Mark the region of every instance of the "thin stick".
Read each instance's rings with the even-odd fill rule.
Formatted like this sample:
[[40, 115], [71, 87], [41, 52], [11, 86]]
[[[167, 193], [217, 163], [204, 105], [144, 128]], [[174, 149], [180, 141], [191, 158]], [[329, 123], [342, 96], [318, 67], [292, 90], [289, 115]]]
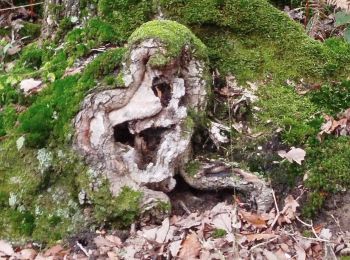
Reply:
[[78, 246], [87, 257], [91, 256], [90, 255], [84, 247], [78, 242], [75, 243], [78, 245]]
[[320, 241], [326, 242], [330, 242], [329, 240], [323, 239], [318, 236], [313, 226], [312, 221], [311, 224], [309, 224], [303, 221], [297, 216], [296, 217], [296, 218], [299, 222], [308, 227], [311, 228], [311, 229], [313, 233], [317, 240], [318, 239]]
[[267, 244], [274, 241], [280, 237], [278, 236], [275, 237], [270, 239], [264, 242], [262, 242], [251, 247], [249, 250], [250, 251], [254, 250], [254, 249]]
[[180, 205], [187, 214], [189, 215], [193, 212], [190, 211], [182, 200], [180, 200], [179, 203]]
[[280, 216], [281, 213], [278, 206], [274, 190], [273, 189], [272, 193], [275, 205], [276, 211], [276, 216], [270, 227], [271, 229], [272, 230], [277, 221]]
[[28, 5], [16, 6], [2, 9], [0, 9], [0, 12], [3, 11], [13, 10], [21, 8], [30, 7], [43, 4], [45, 2], [38, 2], [40, 3], [26, 4]]
[[298, 237], [303, 238], [303, 239], [315, 241], [320, 242], [322, 242], [333, 243], [329, 240], [327, 240], [319, 238], [306, 237], [298, 234], [292, 233], [285, 231], [283, 231], [283, 233], [292, 237], [293, 238], [295, 237], [293, 236]]
[[339, 219], [336, 219], [332, 213], [331, 216], [335, 222], [339, 229], [342, 235], [343, 234], [344, 235], [345, 234], [341, 227], [339, 223]]

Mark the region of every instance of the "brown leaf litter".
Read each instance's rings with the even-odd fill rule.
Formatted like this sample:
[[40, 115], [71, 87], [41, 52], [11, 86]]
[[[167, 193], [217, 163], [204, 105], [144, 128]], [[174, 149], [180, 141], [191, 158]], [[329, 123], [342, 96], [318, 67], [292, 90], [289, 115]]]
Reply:
[[[43, 252], [39, 252], [32, 247], [16, 248], [6, 241], [0, 241], [0, 259], [138, 259], [244, 259], [295, 259], [299, 260], [331, 258], [334, 254], [341, 255], [350, 253], [350, 235], [345, 233], [341, 236], [336, 237], [328, 229], [323, 226], [316, 227], [301, 220], [297, 211], [299, 203], [290, 195], [285, 199], [283, 209], [279, 210], [277, 205], [270, 212], [263, 214], [258, 214], [249, 211], [242, 206], [223, 203], [219, 203], [210, 210], [200, 213], [194, 212], [181, 216], [174, 215], [164, 220], [161, 225], [146, 226], [134, 232], [123, 242], [114, 232], [97, 232], [93, 240], [94, 247], [86, 248], [77, 241], [77, 251], [59, 244], [54, 246]], [[300, 222], [303, 228], [314, 232], [314, 237], [306, 237], [300, 234]]]

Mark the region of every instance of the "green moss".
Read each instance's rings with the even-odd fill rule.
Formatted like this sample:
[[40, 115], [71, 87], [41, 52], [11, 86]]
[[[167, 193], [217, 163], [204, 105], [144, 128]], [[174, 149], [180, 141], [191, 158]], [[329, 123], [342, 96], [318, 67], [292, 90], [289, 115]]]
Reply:
[[350, 81], [345, 81], [339, 84], [331, 84], [323, 85], [319, 90], [311, 91], [310, 96], [311, 101], [315, 103], [323, 111], [328, 114], [332, 115], [336, 115], [336, 114], [345, 110], [349, 107], [350, 101]]
[[142, 193], [125, 186], [117, 197], [113, 197], [109, 189], [109, 186], [106, 182], [99, 190], [92, 195], [92, 199], [94, 206], [94, 215], [98, 221], [105, 221], [113, 224], [121, 228], [127, 228], [132, 223], [136, 220], [140, 213], [140, 206], [142, 195]]
[[22, 52], [17, 66], [22, 66], [34, 69], [36, 69], [40, 68], [42, 64], [44, 51], [37, 44], [33, 43], [28, 45], [24, 48]]
[[41, 25], [39, 24], [27, 22], [25, 22], [24, 21], [23, 26], [19, 31], [20, 36], [23, 37], [30, 37], [25, 40], [31, 40], [35, 39], [39, 37], [41, 32]]
[[[44, 80], [48, 81], [50, 75], [53, 75], [54, 79], [58, 79], [62, 77], [65, 71], [65, 70], [68, 66], [67, 57], [66, 53], [62, 50], [58, 50], [52, 57], [44, 59], [47, 61], [43, 64], [42, 69], [41, 67], [42, 72], [41, 74], [44, 79]], [[49, 81], [53, 81], [55, 80], [51, 80]]]
[[116, 82], [115, 83], [117, 87], [125, 87], [125, 83], [124, 81], [122, 72], [119, 72], [116, 78]]
[[350, 142], [350, 137], [340, 137], [335, 139], [331, 138], [321, 143], [318, 147], [314, 147], [313, 149], [308, 151], [309, 159], [312, 163], [310, 163], [308, 168], [309, 172], [309, 178], [307, 181], [307, 185], [314, 190], [319, 190], [327, 192], [336, 192], [344, 189], [350, 187], [350, 174], [349, 170], [350, 164], [350, 152], [349, 148]]
[[14, 127], [17, 120], [17, 113], [15, 108], [11, 106], [9, 106], [5, 108], [3, 112], [0, 112], [0, 114], [3, 114], [3, 128], [4, 128], [6, 132], [10, 132]]
[[188, 162], [185, 166], [185, 171], [188, 175], [192, 177], [196, 175], [199, 171], [200, 167], [200, 165], [199, 161], [196, 161], [195, 160]]
[[213, 234], [212, 232], [212, 237], [215, 238], [221, 238], [225, 236], [226, 236], [227, 233], [226, 230], [222, 229], [214, 229]]
[[158, 205], [157, 206], [158, 209], [162, 212], [166, 213], [170, 213], [171, 211], [171, 203], [162, 201], [159, 201]]
[[124, 0], [120, 1], [108, 0], [99, 0], [98, 3], [98, 13], [101, 18], [109, 23], [113, 26], [115, 31], [118, 32], [118, 41], [122, 42], [126, 41], [133, 31], [144, 23], [152, 19], [154, 12], [154, 5], [153, 1], [143, 0]]
[[[306, 35], [301, 25], [294, 22], [285, 14], [273, 7], [266, 0], [246, 0], [232, 1], [212, 0], [176, 1], [161, 0], [162, 9], [166, 16], [190, 27], [209, 49], [211, 65], [224, 74], [232, 73], [241, 81], [258, 79], [272, 74], [274, 78], [284, 79], [305, 77], [311, 80], [328, 79], [329, 75], [346, 77], [348, 71], [346, 58], [335, 59], [333, 49], [319, 42], [313, 40]], [[338, 50], [340, 55], [345, 51]], [[344, 50], [349, 47], [342, 46]]]
[[182, 25], [173, 21], [163, 20], [157, 20], [148, 22], [139, 27], [130, 37], [128, 41], [130, 46], [136, 45], [142, 41], [152, 38], [158, 40], [164, 44], [167, 50], [166, 54], [158, 53], [150, 60], [150, 64], [157, 67], [160, 67], [166, 64], [169, 60], [178, 56], [183, 50], [185, 46], [190, 46], [194, 49], [194, 53], [191, 53], [197, 58], [205, 60], [207, 54], [205, 45], [192, 33], [189, 29]]
[[307, 138], [317, 134], [318, 128], [313, 127], [313, 121], [318, 108], [306, 97], [298, 95], [291, 87], [287, 87], [274, 85], [267, 85], [260, 88], [258, 93], [259, 99], [257, 105], [261, 110], [258, 115], [261, 126], [268, 128], [267, 132], [271, 132], [271, 127], [275, 128], [279, 127], [283, 128], [282, 138], [288, 145], [299, 145], [306, 142]]
[[[79, 110], [80, 103], [91, 89], [101, 82], [111, 86], [124, 87], [120, 66], [127, 49], [123, 48], [111, 49], [97, 56], [81, 74], [62, 78], [65, 69], [73, 64], [76, 58], [89, 54], [92, 48], [109, 43], [121, 46], [129, 39], [129, 48], [146, 38], [155, 37], [165, 45], [167, 52], [154, 55], [148, 64], [158, 69], [182, 51], [185, 45], [191, 45], [195, 51], [194, 56], [206, 60], [208, 54], [210, 70], [218, 69], [222, 79], [233, 73], [241, 83], [269, 77], [270, 82], [258, 90], [259, 101], [256, 105], [261, 109], [256, 118], [248, 117], [248, 124], [254, 133], [263, 132], [261, 137], [254, 139], [244, 134], [230, 133], [235, 139], [228, 150], [218, 152], [216, 156], [234, 157], [241, 165], [263, 173], [270, 173], [289, 185], [294, 182], [296, 177], [308, 172], [310, 177], [306, 185], [313, 190], [304, 212], [310, 215], [320, 208], [326, 195], [349, 187], [348, 178], [349, 144], [347, 138], [329, 139], [320, 144], [314, 139], [322, 122], [320, 114], [324, 112], [334, 115], [347, 107], [349, 100], [347, 80], [340, 84], [328, 83], [333, 79], [342, 80], [349, 74], [350, 45], [339, 39], [329, 39], [322, 43], [310, 39], [304, 32], [302, 27], [263, 0], [195, 0], [191, 1], [175, 0], [148, 1], [144, 0], [91, 0], [82, 2], [82, 8], [86, 8], [90, 2], [96, 4], [99, 16], [91, 19], [83, 27], [71, 30], [72, 24], [68, 17], [60, 21], [58, 37], [64, 40], [63, 49], [51, 42], [29, 44], [24, 48], [16, 65], [9, 75], [0, 75], [0, 135], [7, 135], [0, 142], [0, 236], [15, 239], [28, 238], [40, 241], [54, 241], [65, 237], [69, 232], [78, 230], [84, 218], [76, 201], [76, 194], [83, 188], [91, 198], [95, 222], [107, 221], [124, 228], [139, 216], [141, 193], [125, 186], [118, 198], [111, 196], [108, 183], [104, 183], [96, 196], [89, 189], [90, 180], [81, 181], [86, 170], [80, 160], [70, 153], [72, 130], [71, 121]], [[184, 124], [190, 129], [194, 128], [193, 145], [204, 143], [207, 137], [208, 113], [190, 111]], [[280, 160], [274, 149], [287, 149], [292, 145], [307, 149], [307, 160], [300, 166], [285, 161], [277, 165], [272, 162]], [[322, 88], [318, 91], [301, 97], [282, 83], [285, 79], [302, 78], [308, 83], [322, 83]], [[22, 79], [31, 77], [40, 78], [47, 83], [46, 89], [32, 97], [25, 97], [18, 91], [18, 84]], [[167, 18], [179, 22], [187, 27], [172, 21], [153, 21], [145, 24], [132, 34], [137, 27], [154, 17], [156, 2], [160, 2], [161, 10]], [[43, 151], [52, 157], [49, 166], [42, 168], [38, 160], [38, 151], [32, 147], [39, 148], [50, 147]], [[199, 163], [194, 160], [185, 165], [187, 173], [192, 176], [199, 171]], [[227, 105], [223, 104], [214, 117], [228, 123]], [[25, 135], [25, 146], [17, 152], [16, 141], [21, 135]], [[28, 108], [17, 118], [16, 105], [23, 105]], [[159, 202], [159, 209], [168, 212], [170, 204]], [[284, 129], [280, 136], [272, 134], [278, 127]], [[60, 5], [52, 11], [58, 15]], [[217, 230], [218, 236], [223, 235], [223, 231]], [[16, 128], [16, 120], [21, 124]]]
[[119, 34], [111, 24], [105, 21], [100, 18], [96, 17], [89, 20], [84, 28], [78, 28], [73, 30], [67, 34], [66, 39], [67, 46], [66, 47], [67, 52], [74, 56], [79, 57], [86, 55], [91, 49], [107, 43], [117, 43], [119, 38], [120, 38]]
[[71, 150], [63, 147], [57, 148], [58, 153], [47, 150], [44, 152], [50, 157], [49, 164], [44, 167], [39, 163], [37, 151], [23, 147], [21, 151], [17, 151], [15, 142], [9, 140], [0, 144], [0, 149], [7, 152], [0, 154], [0, 160], [2, 163], [0, 166], [0, 205], [1, 209], [0, 214], [1, 219], [0, 226], [0, 236], [6, 238], [14, 240], [31, 239], [38, 241], [51, 243], [65, 236], [74, 230], [76, 231], [83, 226], [83, 218], [76, 200], [76, 193], [75, 179], [76, 175], [84, 171], [84, 166]]
[[40, 102], [30, 107], [30, 109], [20, 116], [19, 120], [21, 124], [20, 128], [22, 132], [27, 134], [26, 137], [26, 144], [30, 147], [43, 147], [48, 139], [50, 135], [50, 133], [53, 128], [53, 113], [54, 111], [48, 102]]
[[306, 181], [306, 185], [311, 191], [303, 213], [308, 217], [314, 216], [317, 211], [320, 210], [328, 194], [344, 191], [350, 187], [350, 175], [349, 171], [350, 163], [350, 152], [349, 148], [350, 144], [350, 137], [337, 137], [339, 138], [329, 137], [321, 143], [316, 142], [309, 146], [307, 150], [307, 158], [305, 167], [305, 171], [308, 175], [308, 179]]
[[66, 34], [74, 27], [74, 23], [72, 23], [71, 19], [67, 17], [64, 17], [59, 23], [59, 24], [55, 37], [55, 41], [58, 42], [62, 39], [63, 39]]
[[92, 83], [112, 73], [119, 68], [123, 59], [126, 49], [124, 48], [115, 48], [117, 49], [112, 49], [100, 55], [89, 64], [86, 68], [80, 80], [81, 87], [85, 87], [82, 85], [88, 85], [84, 88], [89, 88]]

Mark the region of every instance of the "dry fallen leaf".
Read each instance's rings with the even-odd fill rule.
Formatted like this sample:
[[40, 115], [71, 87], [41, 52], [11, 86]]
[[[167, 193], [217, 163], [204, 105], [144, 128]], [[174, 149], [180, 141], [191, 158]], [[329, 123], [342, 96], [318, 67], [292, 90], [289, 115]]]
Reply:
[[11, 47], [7, 50], [7, 54], [12, 56], [13, 55], [21, 51], [21, 46], [17, 45]]
[[3, 240], [0, 240], [0, 252], [4, 253], [5, 255], [10, 256], [14, 254], [14, 252], [13, 248], [11, 244]]
[[164, 243], [167, 237], [170, 227], [170, 223], [169, 218], [167, 218], [162, 222], [162, 226], [157, 230], [156, 237], [156, 242], [160, 243]]
[[256, 214], [242, 210], [239, 210], [238, 213], [242, 218], [244, 220], [250, 224], [257, 228], [265, 228], [267, 227], [266, 223], [268, 219], [264, 216]]
[[65, 249], [60, 245], [56, 245], [54, 246], [49, 249], [45, 251], [44, 256], [46, 257], [51, 256], [55, 256], [63, 251]]
[[181, 247], [181, 245], [182, 241], [180, 240], [176, 241], [174, 241], [169, 244], [169, 249], [173, 258], [175, 258], [177, 255]]
[[323, 228], [321, 231], [319, 237], [320, 235], [320, 238], [328, 240], [331, 239], [332, 235], [331, 231], [330, 230], [330, 229]]
[[265, 249], [263, 252], [264, 256], [269, 260], [280, 260], [279, 257], [272, 252]]
[[299, 203], [294, 199], [292, 195], [288, 195], [285, 200], [285, 205], [282, 211], [283, 216], [284, 214], [284, 219], [287, 223], [291, 223], [291, 220], [295, 219], [296, 211], [297, 207], [299, 207]]
[[24, 249], [20, 251], [19, 254], [18, 258], [21, 259], [31, 260], [35, 259], [36, 255], [37, 257], [37, 252], [33, 249]]
[[103, 247], [107, 247], [111, 248], [115, 246], [116, 246], [115, 242], [108, 239], [102, 236], [98, 236], [94, 238], [94, 242], [98, 248]]
[[20, 84], [20, 89], [27, 95], [31, 94], [31, 93], [39, 91], [42, 84], [42, 81], [40, 80], [35, 80], [32, 78], [28, 79], [26, 79], [21, 81]]
[[255, 234], [250, 234], [242, 235], [246, 237], [248, 242], [251, 242], [257, 240], [266, 240], [271, 239], [277, 237], [277, 235], [270, 233], [259, 233]]
[[294, 245], [294, 247], [296, 251], [297, 260], [305, 260], [306, 258], [306, 254], [305, 250], [301, 247], [297, 245]]
[[194, 233], [192, 233], [187, 235], [185, 240], [182, 245], [182, 247], [179, 253], [179, 259], [186, 260], [188, 260], [197, 259], [199, 255], [201, 249], [201, 245], [196, 234]]
[[303, 149], [299, 148], [292, 147], [290, 151], [289, 152], [283, 151], [285, 150], [278, 151], [278, 155], [283, 158], [287, 159], [288, 161], [292, 163], [293, 161], [299, 164], [300, 166], [302, 163], [302, 162], [305, 158], [306, 153]]

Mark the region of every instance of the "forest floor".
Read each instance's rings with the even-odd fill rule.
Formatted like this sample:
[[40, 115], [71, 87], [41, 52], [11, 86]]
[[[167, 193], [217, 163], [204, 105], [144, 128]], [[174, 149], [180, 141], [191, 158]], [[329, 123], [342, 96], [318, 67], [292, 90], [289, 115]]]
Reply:
[[[240, 194], [232, 195], [232, 192], [205, 192], [192, 189], [180, 181], [179, 188], [170, 194], [173, 206], [172, 215], [161, 223], [138, 226], [133, 225], [129, 231], [122, 231], [105, 228], [92, 233], [88, 231], [74, 235], [64, 242], [56, 244], [48, 249], [41, 249], [39, 245], [34, 243], [16, 247], [5, 241], [0, 241], [0, 259], [174, 259], [291, 259], [338, 259], [349, 254], [350, 239], [349, 210], [349, 192], [344, 196], [337, 196], [326, 204], [326, 210], [316, 218], [314, 222], [305, 222], [300, 218], [298, 209], [305, 191], [302, 187], [292, 195], [288, 195], [283, 202], [278, 204], [276, 195], [274, 208], [267, 214], [257, 214], [250, 211], [250, 207], [240, 199]], [[300, 196], [294, 198], [298, 192]]]
[[[17, 245], [0, 239], [0, 259], [132, 259], [136, 255], [138, 259], [272, 259], [295, 259], [299, 260], [308, 259], [335, 259], [350, 256], [350, 192], [334, 196], [327, 201], [323, 211], [312, 222], [304, 221], [301, 217], [299, 206], [303, 204], [307, 190], [302, 184], [298, 186], [288, 195], [276, 190], [274, 207], [267, 214], [258, 214], [252, 210], [252, 206], [246, 203], [239, 193], [235, 194], [231, 191], [209, 192], [194, 190], [180, 179], [177, 186], [173, 192], [169, 194], [172, 204], [172, 214], [161, 223], [144, 225], [134, 225], [127, 231], [114, 230], [110, 228], [100, 229], [93, 233], [86, 231], [76, 235], [47, 249], [36, 243], [30, 243], [26, 245]], [[21, 50], [15, 45], [9, 48], [9, 55], [14, 55]]]

